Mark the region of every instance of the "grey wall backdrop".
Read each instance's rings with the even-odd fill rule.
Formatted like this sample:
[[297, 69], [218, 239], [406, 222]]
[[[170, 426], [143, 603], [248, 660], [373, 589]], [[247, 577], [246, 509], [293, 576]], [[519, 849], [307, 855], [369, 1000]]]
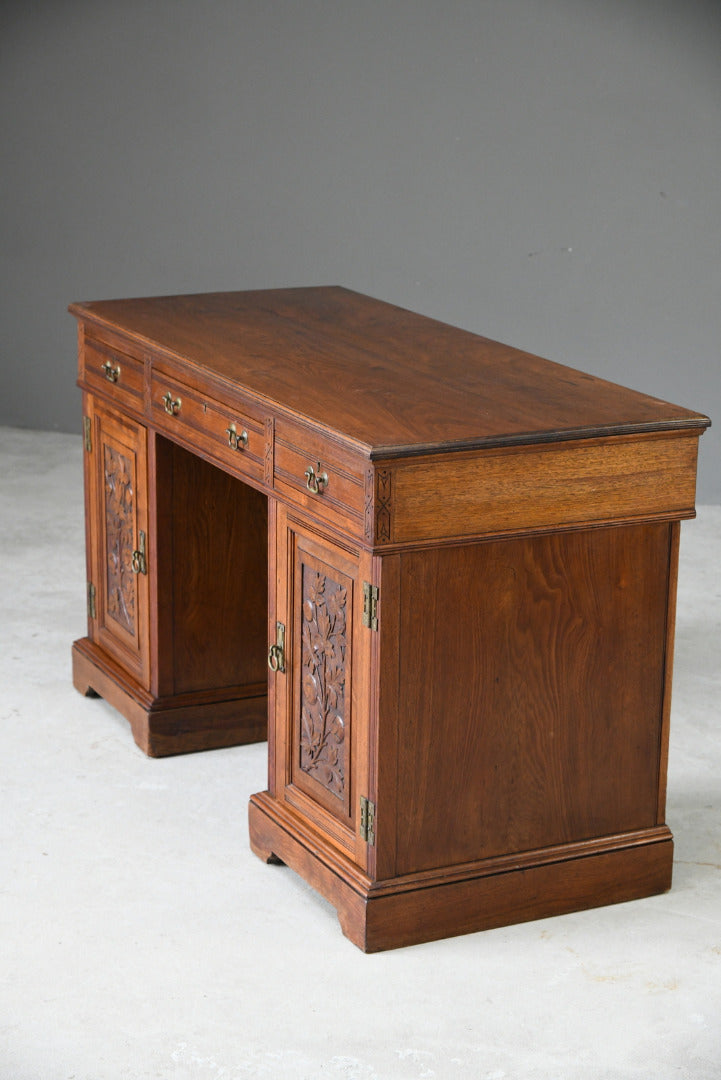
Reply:
[[721, 363], [721, 4], [694, 0], [104, 0], [5, 0], [0, 17], [1, 378], [0, 423], [44, 429], [78, 430], [80, 411], [75, 379], [75, 326], [65, 309], [71, 300], [225, 289], [340, 283], [710, 414], [717, 424], [701, 441], [699, 502], [721, 502]]

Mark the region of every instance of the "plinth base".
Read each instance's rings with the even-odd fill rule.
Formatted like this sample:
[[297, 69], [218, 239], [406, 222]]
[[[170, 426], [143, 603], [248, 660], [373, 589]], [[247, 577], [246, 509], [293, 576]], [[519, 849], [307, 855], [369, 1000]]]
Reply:
[[353, 863], [320, 837], [294, 812], [265, 792], [251, 796], [249, 810], [251, 849], [266, 862], [281, 861], [296, 871], [335, 907], [344, 935], [365, 952], [380, 951], [640, 898], [668, 891], [672, 881], [673, 837], [666, 826], [513, 855], [373, 883]]
[[72, 651], [74, 687], [84, 695], [96, 694], [113, 706], [129, 721], [135, 742], [148, 756], [159, 757], [262, 741], [267, 738], [267, 695], [244, 696], [235, 688], [206, 692], [186, 693], [172, 697], [156, 698], [138, 684], [87, 637], [74, 642]]

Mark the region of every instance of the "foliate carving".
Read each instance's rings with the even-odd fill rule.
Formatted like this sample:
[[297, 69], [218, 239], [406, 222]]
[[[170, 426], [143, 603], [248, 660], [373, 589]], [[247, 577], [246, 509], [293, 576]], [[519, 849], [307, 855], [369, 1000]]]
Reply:
[[131, 635], [135, 635], [136, 599], [136, 584], [131, 564], [134, 545], [134, 496], [131, 460], [107, 443], [104, 450], [105, 522], [107, 579], [106, 602], [107, 615], [113, 618]]
[[390, 470], [379, 470], [377, 474], [377, 542], [391, 541], [391, 511], [392, 489], [392, 474]]
[[345, 743], [345, 712], [347, 589], [342, 585], [304, 565], [302, 572], [302, 636], [301, 693], [300, 767], [336, 797], [344, 799], [346, 762]]

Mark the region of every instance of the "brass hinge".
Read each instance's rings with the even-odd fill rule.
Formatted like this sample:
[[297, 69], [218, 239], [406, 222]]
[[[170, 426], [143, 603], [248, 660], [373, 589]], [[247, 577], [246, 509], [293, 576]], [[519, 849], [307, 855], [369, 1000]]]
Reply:
[[360, 826], [359, 830], [361, 838], [371, 846], [375, 845], [375, 804], [367, 799], [365, 796], [360, 796]]
[[379, 588], [369, 583], [364, 582], [363, 587], [364, 606], [363, 607], [363, 625], [375, 631], [378, 629], [378, 624], [377, 609], [379, 597]]
[[83, 419], [84, 447], [87, 453], [92, 452], [92, 423], [90, 417], [84, 416]]
[[92, 619], [96, 619], [96, 588], [92, 582], [87, 582], [87, 608], [88, 616]]

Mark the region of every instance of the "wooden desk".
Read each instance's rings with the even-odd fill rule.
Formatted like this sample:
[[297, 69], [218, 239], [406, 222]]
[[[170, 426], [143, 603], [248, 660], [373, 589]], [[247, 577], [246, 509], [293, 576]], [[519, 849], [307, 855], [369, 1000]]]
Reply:
[[84, 408], [89, 633], [73, 649], [75, 686], [102, 695], [129, 719], [136, 740], [147, 754], [164, 755], [263, 739], [268, 732], [268, 789], [250, 799], [250, 839], [256, 854], [288, 863], [335, 905], [344, 933], [361, 948], [372, 951], [653, 894], [671, 886], [672, 837], [664, 818], [679, 521], [693, 516], [697, 447], [708, 418], [345, 290], [314, 288], [75, 304]]

